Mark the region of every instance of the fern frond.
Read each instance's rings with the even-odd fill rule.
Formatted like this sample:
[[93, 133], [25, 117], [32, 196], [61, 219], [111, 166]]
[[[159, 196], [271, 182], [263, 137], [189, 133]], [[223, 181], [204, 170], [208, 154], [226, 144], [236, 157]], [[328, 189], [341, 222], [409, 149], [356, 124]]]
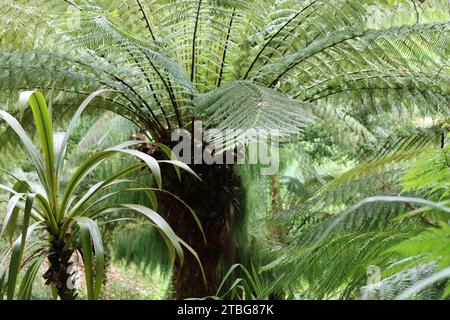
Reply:
[[291, 256], [287, 259], [292, 265], [288, 261], [286, 268], [293, 271], [285, 274], [285, 281], [289, 282], [296, 278], [305, 280], [309, 285], [306, 294], [311, 298], [318, 299], [338, 297], [347, 298], [355, 297], [360, 287], [366, 282], [368, 267], [375, 264], [384, 267], [395, 256], [391, 253], [386, 253], [386, 248], [394, 246], [409, 237], [410, 233], [398, 230], [392, 231], [365, 233], [350, 233], [331, 239], [320, 246], [315, 246], [299, 251], [289, 251]]
[[224, 136], [215, 138], [212, 143], [217, 146], [229, 148], [241, 143], [245, 144], [263, 139], [267, 139], [271, 136], [285, 136], [298, 133], [306, 124], [314, 119], [305, 104], [301, 104], [284, 96], [273, 90], [247, 81], [241, 81], [218, 89], [198, 98], [194, 103], [196, 113], [206, 115], [206, 127], [216, 129], [222, 132], [230, 133], [228, 137]]
[[[293, 54], [284, 57], [273, 63], [262, 67], [260, 74], [256, 79], [271, 86], [279, 87], [284, 92], [303, 101], [315, 101], [336, 95], [340, 93], [351, 91], [355, 93], [371, 90], [390, 90], [394, 92], [404, 92], [403, 97], [412, 98], [414, 102], [419, 99], [432, 101], [436, 104], [440, 111], [444, 111], [448, 100], [448, 70], [445, 66], [450, 34], [447, 23], [436, 23], [399, 27], [383, 30], [371, 30], [365, 31], [348, 29], [329, 34], [326, 38], [319, 40]], [[424, 67], [431, 68], [432, 72], [422, 73]], [[371, 73], [376, 70], [376, 74]]]
[[405, 192], [420, 191], [425, 190], [430, 197], [436, 197], [440, 200], [449, 196], [449, 180], [450, 176], [449, 159], [450, 155], [448, 146], [442, 149], [436, 149], [426, 152], [417, 159], [407, 170], [402, 180], [402, 184]]
[[[373, 284], [361, 287], [361, 299], [366, 300], [393, 300], [403, 291], [424, 279], [425, 279], [433, 274], [436, 268], [435, 263], [431, 263], [405, 269], [405, 270], [393, 275]], [[433, 288], [431, 288], [421, 293], [417, 297], [417, 299], [435, 299], [440, 297], [439, 291]]]

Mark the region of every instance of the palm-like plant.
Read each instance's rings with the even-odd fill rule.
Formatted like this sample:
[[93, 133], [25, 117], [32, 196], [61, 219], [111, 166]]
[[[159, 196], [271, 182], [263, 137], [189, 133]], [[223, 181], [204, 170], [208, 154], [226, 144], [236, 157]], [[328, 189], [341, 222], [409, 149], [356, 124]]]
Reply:
[[[70, 286], [75, 253], [79, 250], [82, 255], [86, 279], [87, 297], [91, 299], [98, 299], [104, 275], [104, 251], [101, 234], [97, 222], [110, 223], [121, 217], [132, 217], [129, 212], [137, 212], [150, 221], [160, 232], [173, 256], [177, 255], [182, 263], [183, 257], [182, 242], [163, 218], [151, 208], [132, 204], [114, 204], [109, 201], [117, 192], [145, 192], [156, 208], [155, 192], [161, 192], [161, 174], [159, 164], [153, 157], [128, 147], [139, 145], [142, 141], [130, 141], [91, 155], [74, 170], [64, 167], [68, 142], [79, 118], [90, 102], [105, 90], [101, 90], [90, 95], [82, 104], [72, 119], [66, 132], [62, 134], [54, 134], [51, 117], [43, 95], [37, 91], [24, 92], [21, 96], [23, 103], [30, 104], [39, 138], [39, 149], [34, 143], [16, 119], [5, 111], [0, 111], [0, 116], [16, 133], [22, 141], [38, 177], [37, 181], [24, 181], [8, 173], [15, 182], [12, 188], [0, 183], [0, 189], [10, 194], [5, 218], [2, 225], [2, 233], [11, 241], [11, 247], [4, 257], [2, 262], [8, 263], [8, 268], [2, 272], [2, 289], [5, 288], [7, 298], [30, 299], [33, 285], [39, 269], [47, 257], [48, 269], [44, 276], [47, 284], [52, 285], [53, 293], [63, 299], [74, 299], [76, 294], [74, 286]], [[98, 182], [84, 190], [80, 187], [93, 171], [114, 156], [119, 154], [137, 158], [140, 162], [110, 175], [107, 179]], [[130, 180], [127, 176], [146, 167], [150, 169], [152, 177], [156, 183], [156, 187], [142, 186], [141, 182]], [[20, 283], [20, 291], [15, 295], [18, 274], [27, 267]], [[168, 163], [190, 170], [187, 166], [176, 161], [167, 160]], [[18, 223], [20, 212], [23, 212], [22, 223]], [[114, 212], [128, 212], [115, 217]], [[120, 189], [112, 190], [111, 187], [123, 185]], [[65, 173], [70, 175], [69, 181], [65, 181]], [[18, 230], [21, 235], [15, 239]], [[136, 186], [130, 187], [130, 183]]]
[[[448, 69], [445, 65], [449, 46], [448, 23], [415, 23], [383, 29], [371, 30], [367, 24], [368, 6], [381, 5], [379, 1], [333, 0], [284, 1], [270, 0], [238, 1], [234, 0], [134, 1], [113, 1], [76, 0], [64, 2], [16, 1], [5, 16], [14, 28], [4, 31], [6, 39], [11, 39], [21, 28], [21, 9], [28, 8], [42, 31], [22, 40], [20, 45], [5, 47], [0, 51], [0, 60], [6, 71], [0, 75], [0, 87], [12, 90], [27, 84], [47, 89], [53, 85], [61, 94], [60, 99], [80, 97], [102, 86], [116, 90], [99, 107], [108, 108], [133, 121], [154, 141], [171, 145], [170, 132], [177, 127], [191, 130], [194, 119], [203, 120], [208, 127], [235, 129], [256, 129], [267, 134], [274, 128], [284, 135], [297, 133], [311, 117], [310, 112], [327, 101], [332, 104], [344, 97], [377, 99], [388, 97], [402, 103], [387, 103], [385, 110], [397, 105], [416, 106], [424, 110], [445, 110], [448, 106]], [[178, 298], [213, 295], [217, 291], [221, 261], [230, 266], [236, 247], [231, 233], [241, 191], [239, 177], [234, 174], [232, 166], [196, 165], [195, 169], [203, 179], [203, 184], [186, 178], [181, 185], [176, 176], [167, 176], [169, 190], [184, 199], [199, 215], [207, 236], [205, 243], [188, 211], [164, 198], [160, 197], [161, 211], [177, 233], [197, 251], [204, 264], [208, 278], [206, 287], [200, 285], [202, 277], [195, 260], [189, 258], [183, 266], [175, 265], [174, 284]], [[57, 21], [54, 28], [45, 27], [46, 17], [68, 9], [80, 20]], [[26, 50], [36, 42], [42, 44], [40, 49]], [[241, 136], [234, 137], [244, 141], [253, 137]]]

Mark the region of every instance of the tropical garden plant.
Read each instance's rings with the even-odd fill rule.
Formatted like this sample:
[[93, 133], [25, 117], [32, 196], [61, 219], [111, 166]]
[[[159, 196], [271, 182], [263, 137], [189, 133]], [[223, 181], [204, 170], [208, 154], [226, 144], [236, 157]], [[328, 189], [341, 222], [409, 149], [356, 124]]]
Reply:
[[[385, 113], [420, 112], [424, 114], [448, 114], [449, 93], [448, 76], [449, 21], [421, 22], [421, 16], [413, 12], [406, 21], [383, 25], [370, 23], [372, 9], [388, 9], [393, 1], [319, 0], [298, 1], [258, 0], [114, 1], [75, 0], [69, 1], [23, 1], [5, 1], [3, 20], [10, 26], [2, 34], [0, 60], [3, 71], [0, 75], [0, 86], [5, 93], [26, 86], [57, 90], [58, 95], [53, 108], [70, 112], [71, 105], [64, 102], [80, 100], [101, 87], [114, 90], [95, 103], [96, 109], [108, 109], [132, 121], [152, 143], [162, 143], [172, 147], [171, 134], [174, 129], [186, 129], [192, 133], [194, 120], [202, 120], [205, 128], [232, 129], [255, 129], [264, 136], [277, 129], [282, 136], [295, 135], [299, 143], [306, 140], [312, 121], [323, 122], [328, 133], [357, 132], [366, 138], [372, 135], [364, 119]], [[214, 296], [217, 292], [222, 276], [242, 253], [238, 232], [246, 233], [241, 224], [250, 212], [243, 208], [249, 195], [245, 188], [252, 187], [236, 173], [236, 166], [196, 164], [190, 167], [204, 180], [187, 177], [180, 182], [173, 170], [163, 170], [167, 190], [185, 200], [198, 215], [205, 232], [206, 242], [189, 210], [164, 195], [158, 195], [159, 211], [178, 235], [198, 253], [205, 269], [206, 283], [194, 256], [187, 257], [183, 265], [175, 263], [172, 282], [178, 298]], [[303, 263], [315, 272], [328, 265], [322, 260], [313, 267], [310, 252], [318, 249], [299, 240], [317, 232], [304, 233], [310, 222], [321, 222], [322, 209], [307, 210], [309, 204], [331, 205], [334, 194], [313, 192], [331, 178], [312, 174], [312, 197], [305, 206], [306, 193], [292, 199], [305, 215], [295, 216], [299, 234], [291, 233], [293, 240], [284, 255], [293, 259], [281, 260], [285, 267]], [[347, 276], [312, 295], [322, 298], [349, 280]], [[274, 177], [271, 186], [274, 207], [280, 207], [280, 182]], [[361, 200], [353, 193], [335, 206], [351, 205]], [[165, 156], [159, 149], [151, 147], [144, 150], [157, 160]], [[235, 143], [244, 143], [254, 138], [245, 134], [235, 136]], [[294, 272], [278, 283], [293, 283], [292, 278], [300, 275]], [[286, 231], [274, 230], [274, 238], [284, 238]], [[378, 189], [373, 188], [358, 195], [372, 195]], [[314, 174], [315, 168], [304, 161], [304, 167]], [[442, 0], [424, 2], [444, 6]], [[343, 180], [337, 196], [346, 190]], [[338, 181], [323, 190], [339, 186]], [[294, 220], [280, 214], [284, 221]], [[30, 24], [36, 32], [28, 33]], [[328, 279], [338, 279], [331, 272]], [[416, 10], [421, 6], [413, 1]]]
[[262, 273], [272, 270], [282, 270], [280, 277], [269, 290], [287, 293], [296, 292], [298, 297], [312, 299], [439, 299], [448, 297], [448, 259], [450, 252], [448, 248], [448, 169], [446, 157], [448, 153], [448, 126], [442, 123], [428, 128], [415, 130], [409, 134], [393, 135], [386, 138], [385, 143], [374, 150], [372, 155], [361, 158], [349, 169], [333, 177], [323, 177], [323, 183], [291, 178], [285, 183], [287, 200], [283, 202], [284, 208], [279, 214], [278, 220], [286, 234], [283, 245], [278, 251], [278, 259], [260, 269]]
[[[82, 113], [93, 99], [106, 90], [100, 90], [92, 94], [82, 103], [70, 122], [66, 132], [54, 133], [51, 116], [44, 97], [39, 91], [28, 91], [21, 94], [22, 103], [31, 107], [39, 143], [35, 145], [33, 136], [29, 136], [17, 120], [5, 111], [0, 111], [0, 118], [5, 121], [19, 137], [37, 174], [37, 180], [23, 180], [8, 173], [14, 184], [10, 187], [0, 183], [0, 188], [10, 195], [9, 199], [1, 199], [7, 203], [7, 211], [2, 226], [2, 235], [8, 238], [11, 246], [2, 259], [2, 272], [0, 278], [0, 296], [6, 295], [7, 299], [30, 299], [32, 292], [33, 284], [40, 268], [46, 266], [47, 270], [43, 276], [47, 284], [51, 286], [54, 296], [68, 301], [77, 297], [72, 277], [76, 266], [81, 266], [76, 260], [77, 252], [81, 254], [84, 270], [88, 299], [98, 299], [103, 281], [105, 268], [105, 251], [98, 223], [106, 224], [134, 218], [132, 212], [142, 215], [156, 227], [166, 242], [169, 253], [178, 257], [181, 265], [184, 258], [182, 247], [185, 243], [178, 237], [167, 223], [156, 211], [156, 193], [164, 192], [161, 188], [161, 173], [159, 163], [165, 162], [192, 172], [185, 164], [172, 160], [163, 160], [159, 162], [152, 157], [130, 147], [139, 145], [143, 141], [128, 141], [116, 146], [92, 154], [76, 168], [65, 165], [68, 142]], [[107, 179], [93, 183], [83, 184], [95, 170], [113, 157], [119, 155], [136, 158], [139, 162], [118, 172], [112, 172]], [[144, 192], [153, 204], [153, 208], [132, 204], [110, 202], [111, 198], [119, 192]], [[144, 186], [138, 181], [129, 180], [128, 176], [135, 171], [149, 169], [155, 186]], [[110, 189], [121, 185], [119, 189]]]

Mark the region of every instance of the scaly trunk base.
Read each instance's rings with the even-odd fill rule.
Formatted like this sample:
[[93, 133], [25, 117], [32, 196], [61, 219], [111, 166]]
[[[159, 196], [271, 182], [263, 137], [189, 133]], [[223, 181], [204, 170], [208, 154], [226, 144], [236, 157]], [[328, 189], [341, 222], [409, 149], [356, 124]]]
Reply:
[[158, 204], [160, 212], [178, 236], [193, 248], [198, 254], [205, 272], [206, 280], [206, 285], [198, 263], [192, 254], [186, 250], [185, 259], [183, 266], [176, 262], [173, 272], [173, 285], [176, 299], [199, 298], [216, 295], [223, 271], [227, 269], [235, 262], [236, 248], [232, 234], [233, 219], [239, 210], [241, 187], [240, 178], [234, 174], [233, 166], [223, 165], [201, 165], [191, 166], [193, 170], [201, 177], [202, 182], [188, 174], [183, 174], [180, 182], [173, 168], [168, 167], [162, 168], [164, 188], [182, 199], [195, 211], [200, 220], [206, 236], [206, 244], [204, 241], [203, 236], [191, 213], [171, 196], [165, 195], [160, 196]]
[[63, 245], [59, 244], [55, 241], [52, 241], [51, 244], [50, 253], [47, 258], [50, 266], [46, 273], [43, 276], [46, 281], [45, 284], [47, 285], [51, 285], [56, 291], [61, 300], [74, 300], [76, 297], [76, 292], [75, 288], [69, 285], [71, 280], [70, 268], [71, 264], [70, 259], [72, 255], [72, 252], [63, 250]]

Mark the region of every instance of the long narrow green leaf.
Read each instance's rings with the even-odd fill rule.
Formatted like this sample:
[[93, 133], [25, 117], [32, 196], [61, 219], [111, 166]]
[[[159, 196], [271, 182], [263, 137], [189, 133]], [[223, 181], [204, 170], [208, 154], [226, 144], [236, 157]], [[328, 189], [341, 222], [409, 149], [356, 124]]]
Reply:
[[140, 141], [129, 141], [119, 145], [101, 152], [97, 152], [90, 157], [81, 164], [73, 175], [66, 188], [59, 210], [58, 215], [58, 219], [62, 218], [68, 209], [67, 206], [75, 190], [81, 181], [89, 174], [93, 171], [104, 161], [124, 148], [143, 143]]
[[37, 131], [41, 146], [44, 156], [48, 163], [52, 163], [53, 165], [54, 159], [53, 136], [53, 130], [50, 116], [48, 108], [43, 95], [38, 91], [26, 91], [21, 93], [19, 100], [19, 103], [24, 104], [30, 104], [35, 121]]
[[178, 240], [183, 246], [187, 248], [194, 257], [196, 260], [202, 273], [203, 280], [205, 285], [207, 285], [207, 281], [205, 272], [204, 271], [203, 265], [200, 258], [195, 250], [184, 241], [180, 238], [178, 238]]
[[[141, 188], [129, 188], [116, 192], [129, 191], [151, 191], [160, 192], [168, 194], [174, 198], [189, 210], [201, 232], [205, 243], [206, 243], [206, 236], [203, 228], [201, 222], [196, 213], [187, 203], [177, 196], [170, 192], [166, 190], [154, 188], [148, 188], [145, 187]], [[142, 184], [138, 182], [134, 183], [143, 185]]]
[[32, 290], [34, 282], [40, 267], [45, 259], [45, 255], [42, 254], [36, 258], [27, 270], [21, 282], [21, 283], [18, 294], [18, 299], [23, 300], [30, 300], [31, 298]]
[[[85, 268], [86, 280], [88, 299], [92, 300], [96, 300], [99, 298], [104, 272], [104, 250], [100, 232], [96, 223], [91, 219], [84, 217], [77, 217], [75, 218], [80, 228], [81, 238], [82, 244], [83, 260]], [[94, 247], [95, 257], [95, 266], [93, 262], [93, 255], [91, 241]], [[95, 281], [93, 275], [94, 267], [95, 269]]]
[[55, 174], [54, 159], [53, 132], [52, 120], [44, 97], [39, 91], [25, 91], [27, 92], [22, 92], [19, 99], [20, 103], [29, 103], [31, 107], [34, 118], [39, 139], [45, 162], [45, 180], [47, 184], [47, 188], [46, 190], [51, 204], [56, 205], [57, 191], [56, 178]]
[[135, 150], [125, 149], [116, 150], [118, 151], [118, 152], [131, 155], [140, 159], [145, 162], [151, 171], [154, 177], [159, 188], [163, 187], [162, 186], [161, 172], [160, 169], [158, 162], [156, 159], [142, 152]]
[[117, 153], [121, 153], [131, 155], [145, 162], [150, 169], [157, 183], [159, 188], [161, 188], [161, 174], [158, 162], [152, 157], [140, 151], [128, 149], [124, 149], [126, 147], [142, 143], [142, 141], [131, 141], [124, 143], [117, 146], [95, 154], [85, 161], [76, 171], [68, 185], [61, 205], [60, 211], [57, 216], [60, 220], [67, 210], [67, 205], [71, 196], [81, 180], [98, 167], [106, 159]]
[[32, 206], [34, 201], [35, 195], [31, 194], [27, 196], [22, 227], [22, 233], [13, 246], [10, 264], [9, 265], [8, 279], [7, 298], [8, 300], [12, 300], [14, 296], [17, 279], [18, 275], [20, 271], [20, 267], [23, 254], [28, 231], [28, 227], [30, 219]]
[[17, 194], [17, 192], [11, 188], [7, 186], [0, 184], [0, 189], [12, 194]]
[[163, 163], [167, 163], [171, 164], [175, 167], [178, 167], [188, 172], [199, 180], [202, 181], [202, 180], [188, 165], [183, 162], [176, 160], [161, 160], [158, 162]]
[[2, 227], [1, 232], [1, 236], [4, 236], [6, 234], [7, 238], [11, 241], [15, 227], [16, 222], [18, 214], [18, 206], [17, 206], [20, 200], [24, 195], [25, 194], [17, 194], [10, 198], [10, 199], [8, 203], [6, 213], [4, 218]]
[[120, 183], [131, 182], [135, 182], [132, 180], [120, 180], [118, 179], [134, 171], [144, 167], [146, 165], [140, 164], [133, 166], [125, 169], [105, 180], [97, 183], [89, 189], [77, 203], [71, 208], [70, 212], [72, 212], [67, 216], [71, 217], [77, 209], [81, 207], [93, 197], [107, 188], [116, 184]]
[[235, 269], [242, 266], [239, 264], [235, 264], [231, 266], [223, 278], [221, 284], [220, 284], [216, 294], [216, 296], [220, 296], [220, 292], [222, 289], [224, 285], [228, 279]]
[[79, 119], [84, 111], [95, 97], [105, 92], [109, 92], [114, 90], [108, 89], [101, 89], [96, 91], [88, 96], [81, 104], [76, 112], [72, 118], [70, 123], [64, 135], [64, 137], [60, 145], [59, 150], [56, 155], [56, 167], [57, 173], [61, 173], [67, 148], [67, 144], [74, 130]]
[[19, 193], [11, 197], [8, 203], [6, 214], [3, 223], [1, 234], [2, 235], [6, 234], [7, 238], [11, 243], [14, 233], [19, 210], [18, 204], [21, 199], [25, 193], [29, 191], [29, 187], [23, 181], [18, 181], [13, 185], [13, 190]]
[[9, 126], [14, 130], [21, 140], [37, 171], [42, 181], [46, 181], [45, 178], [44, 165], [42, 159], [39, 154], [38, 150], [35, 147], [32, 141], [29, 137], [25, 131], [16, 119], [8, 113], [0, 109], [0, 118], [6, 121]]
[[184, 254], [177, 236], [170, 226], [159, 214], [152, 210], [146, 207], [140, 205], [130, 204], [124, 204], [120, 206], [126, 208], [142, 214], [153, 222], [158, 228], [161, 233], [169, 242], [166, 242], [169, 248], [171, 245], [175, 250], [182, 265], [184, 258]]
[[[155, 145], [159, 147], [168, 158], [170, 160], [177, 160], [177, 158], [174, 152], [167, 146], [163, 144], [159, 143], [155, 143]], [[178, 166], [174, 166], [174, 168], [179, 179], [181, 182], [181, 176], [180, 169]]]
[[5, 291], [5, 285], [6, 271], [1, 271], [0, 276], [0, 301], [4, 299]]

